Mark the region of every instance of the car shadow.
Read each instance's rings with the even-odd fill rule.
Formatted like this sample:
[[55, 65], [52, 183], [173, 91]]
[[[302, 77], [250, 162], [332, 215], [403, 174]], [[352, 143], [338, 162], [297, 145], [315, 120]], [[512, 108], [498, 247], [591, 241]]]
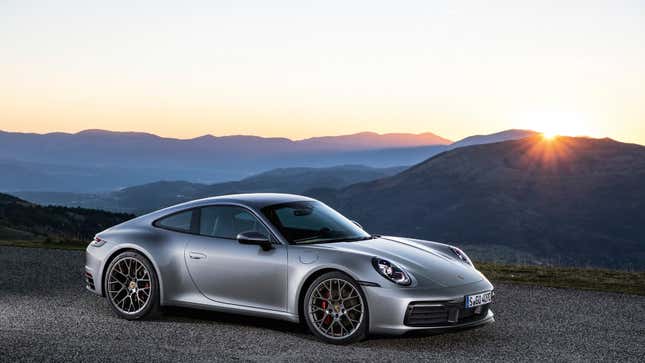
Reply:
[[259, 328], [268, 329], [281, 332], [300, 334], [308, 334], [308, 330], [304, 325], [275, 319], [256, 317], [231, 313], [226, 313], [207, 310], [187, 308], [183, 307], [164, 307], [162, 316], [157, 321], [201, 323], [207, 324], [212, 323], [217, 323], [235, 325], [240, 325]]
[[[198, 309], [179, 307], [164, 307], [162, 316], [156, 320], [159, 322], [164, 322], [199, 324], [209, 324], [213, 323], [260, 328], [296, 336], [303, 339], [314, 341], [319, 341], [308, 329], [304, 324], [294, 323], [276, 319], [257, 317]], [[422, 339], [459, 337], [461, 332], [468, 331], [479, 330], [487, 325], [468, 327], [458, 329], [438, 331], [430, 330], [413, 331], [400, 335], [394, 335], [372, 334], [364, 341], [355, 344], [362, 346], [369, 346], [376, 343], [382, 347], [384, 343], [394, 349], [398, 346], [407, 347], [405, 341]]]

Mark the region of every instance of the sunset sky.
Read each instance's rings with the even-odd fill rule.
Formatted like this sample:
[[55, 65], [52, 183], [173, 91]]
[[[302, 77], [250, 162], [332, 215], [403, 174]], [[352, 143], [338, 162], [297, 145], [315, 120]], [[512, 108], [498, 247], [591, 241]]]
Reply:
[[90, 128], [141, 131], [182, 138], [208, 134], [220, 135], [243, 134], [297, 138], [368, 131], [383, 132], [433, 132], [451, 139], [512, 128], [525, 128], [572, 135], [608, 136], [623, 141], [645, 144], [645, 1], [545, 1], [303, 1], [54, 1], [2, 0], [0, 10], [0, 130], [45, 132], [58, 131], [74, 132]]

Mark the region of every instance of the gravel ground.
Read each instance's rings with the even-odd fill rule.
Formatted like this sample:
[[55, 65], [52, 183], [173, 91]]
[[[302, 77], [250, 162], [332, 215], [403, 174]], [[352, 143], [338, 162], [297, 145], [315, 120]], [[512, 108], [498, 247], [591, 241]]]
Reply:
[[84, 257], [83, 252], [71, 251], [0, 247], [0, 361], [32, 360], [41, 361], [229, 361], [233, 360], [252, 361], [339, 361], [350, 360], [391, 361], [433, 360], [450, 361], [583, 361], [645, 361], [645, 298], [637, 296], [502, 284], [497, 285], [494, 306], [497, 321], [482, 328], [440, 335], [418, 335], [399, 337], [373, 337], [366, 341], [349, 346], [323, 345], [299, 325], [264, 319], [182, 309], [169, 309], [159, 320], [131, 322], [116, 318], [109, 309], [106, 301], [85, 290], [81, 279]]

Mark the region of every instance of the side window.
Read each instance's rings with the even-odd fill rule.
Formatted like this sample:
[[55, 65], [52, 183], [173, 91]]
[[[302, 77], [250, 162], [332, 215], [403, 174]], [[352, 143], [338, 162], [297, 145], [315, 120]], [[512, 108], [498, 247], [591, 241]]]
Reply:
[[252, 231], [261, 233], [266, 236], [270, 238], [270, 234], [263, 224], [259, 221], [256, 217], [246, 210], [242, 208], [238, 208], [238, 210], [233, 215], [233, 221], [235, 236], [240, 233], [245, 232]]
[[237, 235], [243, 232], [251, 231], [260, 232], [268, 237], [271, 235], [264, 226], [255, 216], [245, 209], [241, 207], [231, 206], [210, 206], [201, 208], [200, 227], [200, 234], [207, 236], [232, 239], [236, 239]]
[[182, 212], [168, 216], [157, 221], [155, 224], [160, 227], [183, 232], [191, 232], [191, 224], [193, 212], [192, 209], [188, 211]]

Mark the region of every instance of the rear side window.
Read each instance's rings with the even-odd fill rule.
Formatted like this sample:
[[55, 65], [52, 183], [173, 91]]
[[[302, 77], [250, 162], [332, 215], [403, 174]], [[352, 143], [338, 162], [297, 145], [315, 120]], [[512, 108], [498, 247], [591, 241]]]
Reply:
[[191, 224], [193, 213], [193, 209], [188, 211], [182, 212], [174, 214], [156, 221], [155, 225], [164, 228], [178, 231], [183, 232], [191, 232]]

